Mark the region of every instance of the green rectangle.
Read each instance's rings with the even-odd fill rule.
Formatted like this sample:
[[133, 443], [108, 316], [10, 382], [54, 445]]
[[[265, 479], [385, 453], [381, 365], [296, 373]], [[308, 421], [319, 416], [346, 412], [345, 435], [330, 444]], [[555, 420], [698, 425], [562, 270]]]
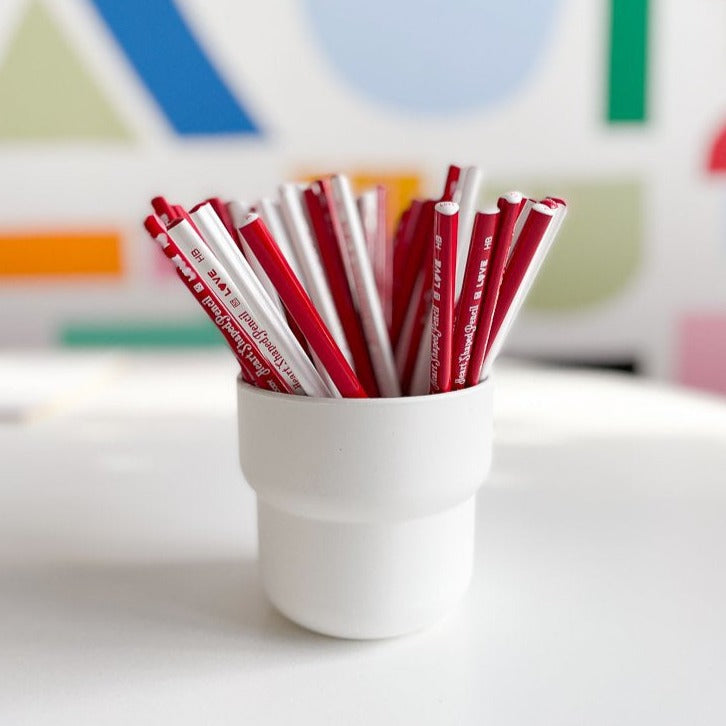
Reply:
[[608, 121], [612, 123], [629, 122], [643, 123], [647, 116], [648, 48], [649, 15], [648, 0], [611, 0], [609, 73], [608, 86]]
[[117, 347], [140, 348], [193, 348], [225, 345], [224, 339], [212, 323], [199, 322], [181, 323], [149, 322], [131, 322], [89, 323], [69, 323], [60, 330], [59, 341], [62, 345], [70, 347]]

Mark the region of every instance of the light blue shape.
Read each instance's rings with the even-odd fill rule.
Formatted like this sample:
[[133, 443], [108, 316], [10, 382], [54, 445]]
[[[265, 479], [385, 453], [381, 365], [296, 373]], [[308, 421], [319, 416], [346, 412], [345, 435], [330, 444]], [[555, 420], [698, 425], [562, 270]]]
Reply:
[[347, 82], [370, 98], [395, 108], [430, 114], [442, 115], [484, 107], [502, 101], [515, 92], [535, 70], [552, 35], [559, 0], [530, 0], [525, 3], [502, 0], [370, 0], [343, 3], [338, 0], [304, 0], [315, 33], [322, 49]]

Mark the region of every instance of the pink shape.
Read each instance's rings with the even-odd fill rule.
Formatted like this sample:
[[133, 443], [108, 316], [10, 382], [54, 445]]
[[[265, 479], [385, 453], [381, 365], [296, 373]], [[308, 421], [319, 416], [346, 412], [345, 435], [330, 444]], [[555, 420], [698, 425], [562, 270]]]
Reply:
[[708, 163], [708, 169], [712, 172], [726, 172], [726, 125], [717, 137], [710, 151]]
[[726, 312], [709, 314], [690, 314], [682, 317], [679, 324], [678, 339], [677, 378], [680, 383], [698, 388], [726, 394]]

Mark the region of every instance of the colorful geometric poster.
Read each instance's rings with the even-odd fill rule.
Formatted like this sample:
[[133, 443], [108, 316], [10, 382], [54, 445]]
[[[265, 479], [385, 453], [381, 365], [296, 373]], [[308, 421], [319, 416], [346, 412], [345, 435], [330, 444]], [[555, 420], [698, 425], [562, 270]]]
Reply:
[[[420, 1], [344, 3], [327, 0], [275, 3], [207, 3], [202, 0], [11, 0], [0, 4], [0, 153], [6, 180], [0, 205], [0, 292], [9, 308], [25, 310], [22, 323], [10, 315], [0, 331], [7, 345], [218, 345], [219, 337], [178, 284], [170, 264], [143, 234], [140, 224], [149, 198], [162, 192], [187, 207], [213, 193], [252, 200], [273, 193], [301, 160], [314, 172], [347, 171], [359, 192], [381, 181], [388, 189], [388, 221], [392, 225], [411, 197], [437, 192], [447, 163], [480, 163], [491, 197], [511, 187], [539, 197], [551, 192], [569, 200], [569, 216], [528, 300], [528, 308], [547, 314], [529, 316], [513, 341], [518, 353], [587, 359], [636, 350], [648, 374], [679, 370], [683, 381], [716, 381], [715, 372], [695, 369], [702, 359], [719, 360], [720, 350], [706, 347], [723, 338], [721, 322], [696, 323], [696, 319], [724, 313], [726, 201], [722, 179], [726, 171], [726, 96], [724, 92], [726, 3], [654, 3], [647, 0], [534, 0], [530, 3]], [[681, 244], [687, 245], [689, 267], [704, 274], [681, 276]], [[44, 284], [55, 293], [52, 311], [37, 292]]]

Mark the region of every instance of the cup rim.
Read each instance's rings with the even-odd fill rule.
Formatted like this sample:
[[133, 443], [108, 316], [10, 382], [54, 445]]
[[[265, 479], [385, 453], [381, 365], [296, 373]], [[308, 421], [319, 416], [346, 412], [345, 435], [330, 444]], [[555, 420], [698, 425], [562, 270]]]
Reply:
[[330, 406], [369, 406], [373, 405], [398, 406], [416, 403], [433, 402], [470, 396], [483, 389], [492, 385], [492, 378], [491, 373], [487, 378], [473, 386], [443, 393], [411, 396], [381, 397], [353, 398], [342, 398], [307, 396], [266, 390], [252, 385], [244, 381], [240, 372], [237, 377], [237, 387], [248, 394], [279, 401], [284, 401], [292, 404]]

